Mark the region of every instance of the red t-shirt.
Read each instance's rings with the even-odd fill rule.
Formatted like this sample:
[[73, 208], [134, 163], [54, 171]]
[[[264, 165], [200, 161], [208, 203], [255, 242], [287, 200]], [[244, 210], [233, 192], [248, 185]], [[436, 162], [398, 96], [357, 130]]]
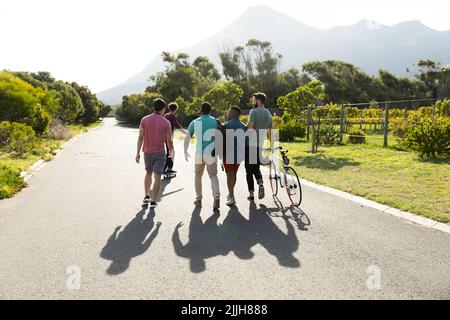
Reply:
[[165, 151], [165, 145], [166, 137], [170, 136], [172, 132], [170, 122], [160, 115], [160, 114], [154, 113], [144, 117], [141, 121], [140, 127], [144, 129], [144, 140], [143, 149], [144, 153], [151, 153]]
[[175, 129], [181, 129], [182, 127], [177, 120], [175, 115], [170, 112], [164, 115], [165, 119], [169, 121], [171, 125], [171, 129], [173, 133]]

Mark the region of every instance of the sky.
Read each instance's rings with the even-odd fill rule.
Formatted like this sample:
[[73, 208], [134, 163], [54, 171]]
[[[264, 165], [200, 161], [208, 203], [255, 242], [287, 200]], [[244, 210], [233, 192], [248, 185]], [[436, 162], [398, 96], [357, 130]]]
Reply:
[[426, 25], [437, 30], [450, 30], [450, 21], [448, 14], [450, 7], [450, 0], [313, 0], [224, 0], [220, 1], [214, 0], [70, 0], [0, 0], [0, 70], [27, 71], [49, 70], [57, 79], [77, 82], [88, 86], [95, 92], [112, 87], [126, 80], [143, 69], [153, 58], [164, 50], [169, 51], [190, 46], [214, 34], [224, 28], [232, 21], [243, 13], [251, 6], [265, 4], [282, 13], [287, 14], [309, 25], [320, 28], [328, 28], [338, 25], [351, 25], [363, 19], [373, 20], [383, 24], [390, 25], [409, 20], [419, 20]]

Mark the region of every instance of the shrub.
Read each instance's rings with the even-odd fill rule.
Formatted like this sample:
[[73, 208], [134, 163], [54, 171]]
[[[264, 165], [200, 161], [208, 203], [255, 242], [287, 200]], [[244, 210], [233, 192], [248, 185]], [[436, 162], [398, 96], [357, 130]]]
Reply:
[[362, 144], [367, 142], [367, 140], [366, 133], [362, 130], [360, 128], [354, 127], [350, 129], [349, 134], [349, 143], [354, 144]]
[[410, 148], [419, 152], [422, 157], [436, 157], [436, 155], [450, 155], [450, 118], [446, 117], [437, 117], [434, 122], [430, 119], [422, 118], [422, 120], [414, 123], [407, 132], [405, 142]]
[[389, 121], [389, 127], [398, 143], [403, 144], [405, 144], [406, 135], [409, 128], [410, 128], [411, 124], [407, 119], [401, 118], [394, 118]]
[[33, 115], [32, 120], [31, 127], [33, 128], [35, 132], [41, 134], [45, 133], [51, 120], [50, 116], [45, 109], [44, 109], [39, 105], [37, 105], [35, 112]]
[[70, 133], [66, 126], [65, 126], [61, 120], [57, 119], [52, 119], [52, 121], [49, 126], [47, 132], [47, 137], [51, 139], [60, 140], [66, 140], [70, 137]]
[[0, 145], [4, 148], [6, 152], [14, 152], [18, 154], [22, 154], [29, 151], [33, 148], [35, 140], [35, 132], [31, 127], [24, 124], [12, 122], [4, 121], [0, 123]]
[[25, 186], [25, 182], [20, 175], [20, 172], [14, 170], [9, 167], [5, 166], [0, 166], [0, 199], [7, 198], [11, 197], [23, 187]]
[[332, 125], [324, 125], [319, 127], [319, 143], [323, 145], [335, 145], [340, 143], [340, 134], [337, 130], [336, 131]]
[[443, 116], [450, 117], [450, 99], [445, 99], [447, 100], [437, 101], [436, 104], [436, 112], [439, 116]]
[[279, 134], [279, 140], [282, 142], [287, 142], [294, 141], [296, 137], [300, 138], [304, 137], [306, 133], [306, 129], [304, 124], [297, 122], [293, 120], [289, 120], [291, 121], [286, 121], [278, 125]]

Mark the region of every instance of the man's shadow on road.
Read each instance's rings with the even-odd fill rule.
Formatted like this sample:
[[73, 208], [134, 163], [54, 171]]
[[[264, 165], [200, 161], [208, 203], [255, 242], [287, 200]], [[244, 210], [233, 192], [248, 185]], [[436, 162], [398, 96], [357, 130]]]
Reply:
[[199, 273], [206, 270], [206, 259], [221, 255], [225, 256], [232, 252], [240, 259], [248, 260], [254, 258], [253, 246], [260, 244], [272, 255], [277, 259], [279, 265], [291, 268], [300, 268], [300, 263], [293, 253], [297, 251], [299, 244], [294, 228], [286, 216], [285, 220], [287, 231], [286, 235], [272, 220], [269, 214], [279, 209], [270, 209], [263, 205], [257, 207], [255, 203], [251, 203], [249, 209], [249, 220], [244, 217], [236, 206], [231, 207], [222, 225], [218, 225], [217, 221], [220, 216], [216, 213], [204, 222], [200, 216], [200, 207], [194, 208], [189, 226], [188, 242], [184, 245], [180, 239], [179, 230], [184, 224], [180, 223], [175, 229], [172, 238], [175, 252], [178, 256], [190, 259], [190, 268], [192, 272]]
[[100, 255], [103, 259], [111, 260], [111, 264], [107, 270], [107, 273], [111, 275], [117, 275], [125, 272], [128, 268], [132, 259], [143, 254], [147, 251], [154, 240], [157, 236], [160, 228], [161, 223], [159, 222], [155, 225], [154, 219], [155, 215], [154, 211], [152, 209], [144, 219], [146, 209], [142, 209], [120, 232], [121, 226], [118, 226], [108, 240]]

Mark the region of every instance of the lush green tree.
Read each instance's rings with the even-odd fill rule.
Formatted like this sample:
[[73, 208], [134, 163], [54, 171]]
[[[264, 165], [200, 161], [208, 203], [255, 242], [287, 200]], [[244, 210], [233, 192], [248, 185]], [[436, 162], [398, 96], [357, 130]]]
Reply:
[[280, 53], [274, 53], [271, 43], [266, 41], [262, 41], [255, 39], [250, 39], [244, 46], [240, 45], [233, 48], [227, 48], [222, 52], [219, 53], [224, 75], [226, 79], [233, 82], [241, 87], [244, 93], [240, 104], [248, 104], [252, 93], [256, 91], [263, 91], [270, 97], [275, 97], [281, 94], [277, 90], [279, 87], [278, 67], [282, 57]]
[[231, 82], [220, 82], [203, 96], [203, 100], [211, 103], [213, 110], [220, 112], [225, 112], [231, 106], [238, 106], [241, 98], [243, 94], [243, 90], [237, 85]]
[[54, 112], [57, 106], [57, 102], [53, 94], [41, 88], [36, 88], [8, 72], [0, 72], [0, 121], [8, 121], [21, 122], [31, 126], [37, 133], [43, 133], [46, 129], [50, 120], [50, 113]]
[[55, 115], [57, 118], [61, 119], [64, 123], [69, 124], [74, 123], [76, 119], [84, 113], [84, 106], [82, 101], [77, 91], [69, 84], [61, 81], [57, 81], [50, 85], [51, 87], [57, 94], [59, 105], [58, 109]]
[[84, 108], [84, 112], [78, 116], [77, 120], [82, 122], [85, 125], [97, 121], [99, 117], [100, 111], [101, 102], [97, 98], [95, 94], [93, 94], [87, 86], [82, 86], [76, 83], [77, 82], [72, 82], [71, 85], [75, 90], [78, 94], [81, 99]]
[[163, 61], [167, 64], [166, 70], [155, 75], [150, 78], [155, 84], [148, 87], [146, 92], [156, 92], [162, 95], [168, 101], [173, 101], [178, 97], [183, 97], [186, 101], [191, 101], [194, 96], [201, 96], [213, 87], [220, 77], [219, 73], [212, 62], [206, 57], [201, 56], [196, 58], [191, 65], [188, 54], [180, 53], [176, 56], [164, 51], [162, 54]]
[[143, 117], [152, 113], [153, 111], [153, 103], [154, 99], [162, 97], [156, 93], [146, 93], [144, 94], [134, 94], [127, 96], [123, 97], [122, 105], [117, 108], [116, 113], [116, 118], [121, 121], [124, 121], [131, 124], [138, 125]]
[[321, 81], [325, 86], [325, 98], [327, 102], [346, 103], [352, 103], [369, 101], [374, 94], [373, 78], [369, 76], [358, 68], [351, 64], [341, 61], [327, 60], [329, 61], [314, 61], [303, 65], [303, 71], [313, 78]]
[[425, 91], [426, 96], [435, 99], [448, 97], [450, 93], [450, 66], [442, 66], [441, 62], [437, 62], [430, 60], [421, 60], [416, 64], [419, 69], [416, 74], [416, 78], [421, 82]]
[[101, 118], [105, 118], [106, 117], [111, 113], [112, 109], [113, 108], [109, 105], [107, 105], [102, 102], [100, 102], [100, 110], [99, 115]]
[[322, 82], [318, 80], [316, 80], [304, 85], [299, 87], [295, 90], [282, 97], [279, 97], [277, 102], [279, 107], [284, 109], [287, 114], [294, 115], [299, 115], [305, 108], [309, 106], [313, 106], [320, 103], [324, 98], [324, 86]]

